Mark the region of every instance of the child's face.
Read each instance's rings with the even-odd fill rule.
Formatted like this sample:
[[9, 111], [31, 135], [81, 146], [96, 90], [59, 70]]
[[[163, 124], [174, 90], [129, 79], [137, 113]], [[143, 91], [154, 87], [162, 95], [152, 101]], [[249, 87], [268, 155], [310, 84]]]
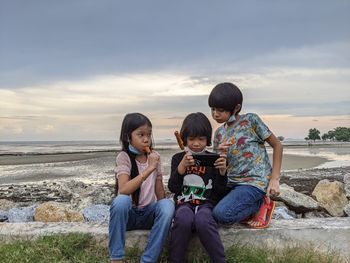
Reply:
[[145, 147], [151, 145], [152, 137], [152, 128], [146, 124], [142, 126], [141, 126], [133, 131], [131, 134], [131, 143], [133, 147], [134, 147], [141, 152], [143, 152]]
[[211, 112], [213, 119], [219, 123], [223, 123], [227, 121], [230, 117], [231, 116], [231, 112], [225, 110], [221, 108], [217, 108], [213, 107], [212, 109], [211, 107]]
[[187, 146], [191, 151], [195, 152], [199, 152], [203, 151], [207, 144], [207, 137], [205, 136], [200, 136], [196, 137], [187, 137]]

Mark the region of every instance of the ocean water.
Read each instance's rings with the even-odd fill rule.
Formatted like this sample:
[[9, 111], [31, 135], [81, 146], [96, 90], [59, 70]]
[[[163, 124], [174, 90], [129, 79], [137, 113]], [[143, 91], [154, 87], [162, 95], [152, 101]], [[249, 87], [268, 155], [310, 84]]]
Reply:
[[[25, 183], [44, 181], [79, 180], [86, 182], [99, 183], [114, 183], [115, 156], [120, 149], [120, 145], [115, 141], [45, 141], [40, 142], [0, 142], [0, 184]], [[329, 145], [316, 147], [307, 147], [306, 142], [284, 142], [284, 154], [289, 155], [323, 157], [330, 160], [317, 168], [324, 168], [344, 166], [350, 166], [350, 144], [344, 144], [346, 147]], [[170, 172], [171, 159], [172, 155], [179, 151], [176, 141], [168, 139], [155, 142], [155, 149], [160, 153], [166, 182]], [[267, 152], [272, 152], [269, 148]]]

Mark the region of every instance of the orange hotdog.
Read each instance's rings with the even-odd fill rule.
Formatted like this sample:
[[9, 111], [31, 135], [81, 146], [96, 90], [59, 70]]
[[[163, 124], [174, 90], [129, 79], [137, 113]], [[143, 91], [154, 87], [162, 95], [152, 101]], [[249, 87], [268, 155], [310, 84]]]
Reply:
[[177, 142], [181, 150], [184, 150], [185, 149], [184, 146], [183, 142], [178, 131], [175, 131], [174, 134], [177, 140]]
[[150, 154], [151, 152], [151, 148], [147, 146], [145, 148], [144, 146], [144, 151], [145, 153]]

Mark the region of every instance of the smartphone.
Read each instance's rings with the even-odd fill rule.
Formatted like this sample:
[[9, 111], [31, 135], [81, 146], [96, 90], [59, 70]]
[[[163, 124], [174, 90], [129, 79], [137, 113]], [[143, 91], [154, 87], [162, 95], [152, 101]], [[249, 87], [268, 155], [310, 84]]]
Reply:
[[220, 156], [219, 154], [210, 152], [207, 152], [203, 153], [192, 153], [193, 159], [194, 157], [195, 165], [200, 166], [205, 166], [214, 167], [215, 160], [216, 161]]

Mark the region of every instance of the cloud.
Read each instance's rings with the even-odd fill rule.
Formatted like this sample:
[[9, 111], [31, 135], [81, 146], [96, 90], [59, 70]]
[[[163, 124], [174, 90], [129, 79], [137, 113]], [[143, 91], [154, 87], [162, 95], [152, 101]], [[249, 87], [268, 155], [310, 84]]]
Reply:
[[[146, 74], [163, 70], [180, 73], [185, 72], [195, 76], [197, 72], [218, 73], [234, 69], [238, 72], [272, 64], [279, 65], [286, 63], [296, 65], [321, 66], [331, 62], [348, 65], [348, 54], [349, 38], [349, 28], [344, 25], [350, 23], [349, 13], [350, 7], [349, 3], [342, 1], [322, 2], [318, 1], [278, 3], [274, 1], [250, 1], [246, 3], [234, 1], [222, 1], [218, 3], [210, 1], [179, 1], [175, 3], [156, 1], [145, 3], [102, 0], [97, 3], [89, 1], [61, 1], [57, 3], [42, 1], [27, 3], [20, 1], [7, 1], [2, 4], [0, 16], [1, 48], [0, 75], [0, 87], [21, 87], [25, 85], [50, 84], [64, 79], [73, 81], [106, 74]], [[313, 52], [314, 46], [325, 46], [322, 52]], [[336, 45], [332, 49], [329, 45]], [[292, 51], [299, 50], [297, 54]]]
[[208, 0], [180, 1], [173, 3], [156, 0], [148, 2], [102, 0], [98, 2], [80, 0], [53, 2], [42, 1], [26, 2], [14, 0], [3, 2], [0, 11], [0, 137], [7, 139], [75, 139], [113, 138], [118, 133], [123, 116], [128, 112], [143, 112], [151, 118], [159, 136], [167, 136], [168, 131], [180, 126], [183, 119], [188, 113], [200, 111], [209, 116], [210, 112], [207, 103], [208, 94], [216, 84], [225, 81], [234, 82], [242, 89], [244, 96], [243, 111], [271, 117], [273, 127], [296, 125], [294, 133], [298, 135], [308, 122], [326, 127], [349, 124], [350, 42], [349, 13], [350, 3], [342, 1], [313, 1], [302, 2], [250, 1], [246, 2], [230, 1], [213, 2]]

